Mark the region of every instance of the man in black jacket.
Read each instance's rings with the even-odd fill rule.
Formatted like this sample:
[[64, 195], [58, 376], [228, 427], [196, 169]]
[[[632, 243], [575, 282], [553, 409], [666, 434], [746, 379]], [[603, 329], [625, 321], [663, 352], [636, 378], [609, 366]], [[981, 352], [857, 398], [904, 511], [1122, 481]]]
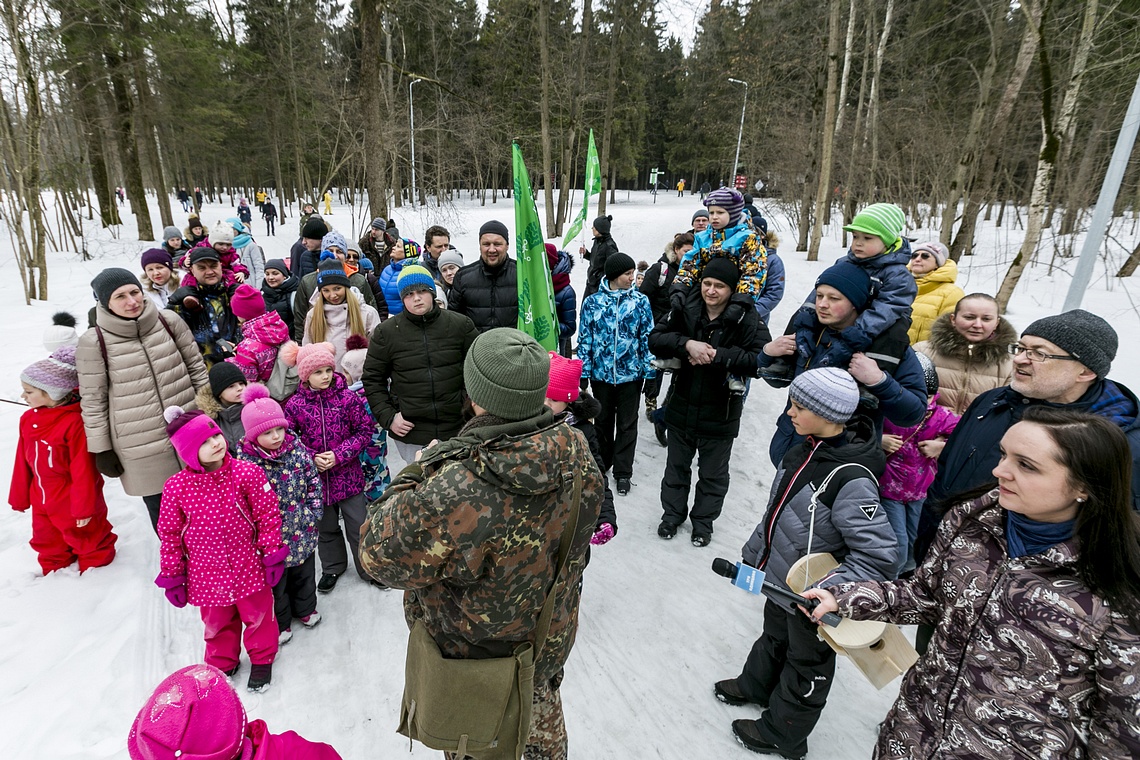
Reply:
[[590, 262], [587, 273], [587, 282], [583, 297], [583, 303], [585, 298], [598, 291], [602, 279], [605, 274], [605, 264], [610, 255], [618, 253], [619, 249], [611, 234], [611, 228], [612, 216], [598, 216], [593, 222], [591, 231], [595, 239], [589, 252], [580, 246], [580, 253]]
[[231, 299], [237, 284], [226, 287], [218, 254], [213, 247], [200, 246], [191, 250], [188, 260], [190, 270], [198, 283], [192, 287], [181, 287], [171, 295], [167, 308], [180, 316], [189, 327], [202, 353], [208, 368], [233, 355], [233, 350], [242, 337], [240, 327], [231, 307]]
[[480, 260], [463, 267], [455, 274], [448, 298], [448, 309], [469, 318], [481, 333], [500, 327], [518, 328], [518, 298], [515, 261], [508, 256], [509, 234], [506, 225], [496, 220], [491, 220], [482, 225], [479, 232]]
[[[729, 485], [729, 463], [734, 439], [738, 435], [744, 395], [728, 387], [729, 375], [752, 376], [758, 355], [771, 336], [754, 309], [744, 310], [739, 322], [727, 322], [722, 317], [739, 280], [739, 272], [729, 258], [715, 258], [705, 266], [699, 292], [691, 292], [683, 310], [658, 323], [649, 337], [650, 350], [661, 359], [680, 358], [683, 366], [675, 372], [666, 402], [665, 423], [668, 429], [667, 463], [661, 484], [662, 519], [657, 532], [662, 538], [671, 539], [688, 516], [692, 523], [692, 544], [701, 548], [711, 541], [714, 520], [719, 516]], [[699, 454], [698, 480], [693, 508], [688, 510], [688, 498], [692, 475], [692, 460]]]
[[409, 264], [403, 268], [397, 282], [404, 310], [374, 328], [363, 369], [363, 385], [371, 410], [378, 423], [387, 430], [405, 463], [414, 463], [416, 452], [433, 440], [446, 440], [457, 434], [463, 424], [464, 385], [463, 380], [464, 362], [469, 348], [479, 333], [468, 317], [440, 309], [435, 300], [435, 282], [424, 267]]

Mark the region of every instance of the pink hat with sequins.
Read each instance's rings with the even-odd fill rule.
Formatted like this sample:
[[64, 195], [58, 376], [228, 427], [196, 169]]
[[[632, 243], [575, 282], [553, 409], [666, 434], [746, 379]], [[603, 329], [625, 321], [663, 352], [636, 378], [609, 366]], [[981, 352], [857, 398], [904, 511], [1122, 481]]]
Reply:
[[235, 760], [252, 756], [253, 745], [245, 735], [247, 719], [243, 705], [224, 674], [212, 665], [199, 664], [180, 669], [162, 681], [137, 715], [127, 740], [128, 755], [134, 760]]

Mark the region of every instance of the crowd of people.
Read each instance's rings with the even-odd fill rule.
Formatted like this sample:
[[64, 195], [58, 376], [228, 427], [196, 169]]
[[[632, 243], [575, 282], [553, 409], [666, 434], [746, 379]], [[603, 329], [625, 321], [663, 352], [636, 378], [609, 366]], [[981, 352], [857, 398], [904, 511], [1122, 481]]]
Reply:
[[[849, 252], [821, 274], [782, 332], [769, 324], [786, 286], [776, 238], [751, 197], [724, 187], [703, 192], [703, 206], [650, 267], [620, 250], [609, 215], [593, 220], [585, 291], [580, 301], [569, 281], [574, 256], [546, 246], [560, 332], [555, 352], [518, 330], [518, 278], [507, 225], [491, 220], [479, 228], [477, 260], [467, 262], [440, 225], [426, 229], [423, 244], [403, 236], [393, 220], [376, 218], [354, 244], [307, 203], [289, 259], [266, 259], [250, 232], [249, 206], [207, 228], [196, 214], [141, 255], [140, 273], [109, 267], [91, 281], [96, 303], [80, 336], [70, 315], [58, 314], [44, 336], [48, 356], [21, 373], [26, 403], [10, 497], [15, 510], [32, 510], [32, 547], [45, 574], [77, 562], [81, 572], [113, 561], [116, 540], [102, 495], [105, 477], [120, 478], [125, 493], [142, 499], [159, 541], [159, 587], [171, 604], [201, 609], [206, 664], [183, 669], [159, 686], [153, 701], [196, 683], [197, 698], [168, 711], [142, 710], [129, 736], [131, 757], [156, 758], [180, 741], [229, 758], [274, 741], [304, 757], [336, 757], [335, 750], [246, 721], [230, 685], [246, 649], [249, 691], [269, 689], [274, 659], [295, 631], [319, 625], [318, 595], [332, 593], [350, 565], [366, 584], [404, 590], [408, 623], [439, 659], [511, 659], [529, 641], [535, 677], [519, 745], [472, 757], [566, 758], [568, 746], [559, 689], [577, 629], [579, 599], [590, 552], [618, 536], [616, 498], [631, 493], [642, 408], [667, 455], [660, 481], [659, 538], [708, 547], [729, 491], [732, 450], [755, 379], [788, 392], [784, 412], [773, 421], [769, 453], [776, 472], [763, 518], [741, 551], [742, 561], [786, 589], [791, 567], [808, 554], [829, 552], [839, 565], [804, 594], [819, 605], [798, 612], [771, 601], [740, 674], [714, 683], [713, 695], [725, 704], [760, 706], [760, 718], [735, 720], [730, 730], [747, 749], [787, 758], [803, 758], [835, 676], [835, 652], [815, 634], [822, 613], [918, 625], [919, 662], [904, 675], [900, 697], [881, 727], [877, 757], [1124, 757], [1140, 755], [1140, 693], [1133, 687], [1140, 650], [1140, 401], [1109, 376], [1119, 337], [1108, 322], [1081, 309], [1042, 318], [1017, 333], [988, 293], [964, 294], [945, 245], [909, 241], [901, 208], [876, 202], [853, 217]], [[423, 738], [424, 696], [407, 684], [401, 730]], [[390, 442], [406, 465], [394, 477], [387, 464]]]

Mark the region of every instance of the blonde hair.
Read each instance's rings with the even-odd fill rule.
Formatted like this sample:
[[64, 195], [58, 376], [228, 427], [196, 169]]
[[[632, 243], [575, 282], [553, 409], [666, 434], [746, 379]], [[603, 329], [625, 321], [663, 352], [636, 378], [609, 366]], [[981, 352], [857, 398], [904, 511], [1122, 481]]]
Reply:
[[[320, 290], [317, 290], [317, 298], [311, 310], [312, 315], [309, 327], [309, 338], [312, 343], [318, 343], [325, 342], [328, 328], [324, 310], [327, 304]], [[345, 288], [346, 297], [345, 302], [348, 309], [348, 325], [349, 335], [359, 335], [367, 338], [367, 334], [359, 303], [354, 292], [351, 288]]]

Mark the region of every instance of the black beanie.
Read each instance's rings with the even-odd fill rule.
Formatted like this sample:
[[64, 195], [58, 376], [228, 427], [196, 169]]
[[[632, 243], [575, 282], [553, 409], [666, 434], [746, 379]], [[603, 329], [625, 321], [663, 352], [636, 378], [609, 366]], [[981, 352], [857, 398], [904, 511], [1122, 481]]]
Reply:
[[604, 236], [610, 234], [612, 217], [611, 215], [597, 217], [592, 224], [593, 228], [599, 233]]
[[287, 277], [290, 275], [290, 271], [286, 265], [284, 259], [271, 259], [265, 262], [264, 270], [273, 269], [278, 271]]
[[730, 259], [723, 257], [718, 257], [710, 260], [705, 266], [700, 275], [701, 279], [710, 278], [718, 280], [726, 284], [730, 290], [735, 290], [740, 278], [740, 272], [736, 266]]
[[128, 285], [136, 285], [141, 291], [142, 287], [137, 277], [131, 271], [121, 268], [110, 268], [104, 270], [92, 280], [91, 284], [96, 298], [103, 307], [109, 309], [109, 302], [112, 295], [119, 288]]
[[485, 234], [494, 234], [502, 236], [508, 243], [510, 239], [507, 227], [501, 222], [497, 220], [490, 220], [482, 225], [479, 230], [479, 239]]
[[321, 240], [329, 231], [327, 226], [323, 220], [319, 218], [310, 218], [305, 224], [302, 231], [302, 238]]
[[246, 383], [247, 381], [241, 370], [235, 364], [223, 361], [213, 365], [210, 369], [208, 374], [211, 392], [215, 399], [220, 399], [222, 392], [235, 383]]
[[627, 272], [636, 268], [636, 264], [632, 257], [624, 253], [618, 252], [608, 256], [604, 264], [604, 270], [607, 280], [611, 281], [617, 277]]

